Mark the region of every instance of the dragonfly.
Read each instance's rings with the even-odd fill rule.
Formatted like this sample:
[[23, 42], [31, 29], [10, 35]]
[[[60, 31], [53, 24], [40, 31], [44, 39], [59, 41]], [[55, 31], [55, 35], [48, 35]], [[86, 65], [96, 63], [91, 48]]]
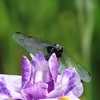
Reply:
[[35, 54], [39, 51], [42, 51], [46, 60], [48, 60], [53, 53], [55, 53], [59, 63], [59, 72], [60, 74], [63, 70], [63, 69], [71, 67], [75, 68], [79, 75], [81, 79], [82, 80], [86, 82], [90, 82], [92, 77], [91, 78], [91, 74], [78, 62], [72, 57], [70, 53], [61, 46], [58, 44], [48, 41], [43, 40], [35, 37], [29, 36], [26, 35], [21, 33], [22, 32], [15, 32], [12, 34], [12, 38], [20, 45], [29, 52]]

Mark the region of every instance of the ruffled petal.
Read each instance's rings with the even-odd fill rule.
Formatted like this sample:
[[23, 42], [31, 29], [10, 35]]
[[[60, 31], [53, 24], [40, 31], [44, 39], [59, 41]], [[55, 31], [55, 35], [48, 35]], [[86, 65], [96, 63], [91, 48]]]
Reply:
[[[63, 82], [63, 86], [66, 82], [67, 87], [64, 93], [64, 95], [66, 95], [71, 91], [73, 94], [74, 95], [77, 97], [80, 97], [82, 95], [83, 91], [83, 86], [81, 82], [81, 80], [79, 76], [79, 75], [74, 68], [67, 68], [69, 69], [65, 69], [63, 72], [63, 76], [62, 74], [63, 79], [62, 84]], [[67, 81], [68, 82], [65, 81], [66, 79]]]
[[[62, 74], [63, 75], [59, 75], [59, 77], [58, 77], [55, 89], [51, 91], [48, 95], [48, 97], [53, 97], [51, 98], [56, 97], [60, 97], [64, 95], [65, 96], [67, 96], [71, 91], [75, 97], [76, 95], [75, 96], [76, 92], [75, 94], [76, 89], [77, 88], [75, 88], [77, 84], [79, 84], [76, 79], [77, 78], [77, 74], [75, 69], [73, 68], [67, 68], [69, 69], [65, 69]], [[82, 83], [80, 81], [78, 82]], [[77, 79], [79, 80], [81, 79]], [[73, 89], [73, 93], [72, 91]]]
[[48, 85], [42, 82], [38, 82], [33, 85], [27, 88], [21, 90], [21, 92], [24, 98], [24, 100], [35, 100], [39, 99], [46, 98], [48, 93], [47, 91]]
[[74, 89], [73, 88], [72, 92], [75, 96], [80, 97], [82, 95], [84, 88], [83, 90], [83, 85], [80, 78], [79, 74], [76, 72], [76, 78], [74, 79], [76, 79], [75, 83], [76, 85]]
[[72, 91], [73, 95], [77, 96], [75, 97], [80, 97], [82, 95], [83, 91], [83, 84], [81, 83], [80, 85], [75, 87]]
[[[8, 93], [3, 95], [3, 94], [0, 93], [1, 95], [0, 94], [0, 99], [3, 100], [7, 98], [11, 98], [11, 97], [15, 99], [22, 99], [22, 95], [20, 94], [21, 82], [21, 76], [15, 75], [7, 75], [1, 74], [0, 77], [1, 82], [3, 82], [4, 83], [6, 87], [5, 86], [6, 89], [2, 89], [5, 87], [1, 86], [0, 86], [4, 93], [8, 91], [9, 92]], [[10, 96], [9, 94], [10, 91]], [[8, 90], [6, 91], [4, 90]], [[7, 96], [7, 94], [8, 94], [8, 95]]]
[[72, 68], [67, 68], [69, 69], [65, 69], [63, 72], [62, 77], [62, 83], [64, 87], [66, 84], [66, 89], [64, 93], [64, 95], [65, 95], [73, 89], [76, 85], [75, 83], [76, 79], [76, 74], [74, 73], [76, 73], [74, 69]]
[[7, 89], [6, 83], [4, 78], [2, 77], [0, 77], [0, 93], [1, 95], [5, 95], [11, 98], [12, 97], [10, 92], [11, 91]]

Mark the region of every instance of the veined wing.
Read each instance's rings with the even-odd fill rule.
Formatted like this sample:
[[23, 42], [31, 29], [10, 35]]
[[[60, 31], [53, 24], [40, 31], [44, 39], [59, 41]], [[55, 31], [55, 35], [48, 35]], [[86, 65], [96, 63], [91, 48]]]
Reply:
[[54, 43], [42, 40], [35, 37], [25, 35], [19, 32], [16, 32], [12, 34], [12, 38], [20, 45], [24, 48], [29, 52], [35, 54], [40, 50], [45, 54], [43, 55], [47, 55], [48, 54], [47, 51], [47, 47], [49, 46], [53, 46], [54, 44]]
[[[83, 81], [90, 82], [92, 77], [91, 76], [89, 72], [76, 61], [66, 50], [63, 50], [62, 57], [64, 59], [65, 63], [62, 63], [62, 60], [61, 62], [63, 67], [60, 68], [64, 68], [64, 65], [66, 67], [74, 67], [78, 73], [80, 77]], [[66, 66], [65, 65], [66, 62]]]

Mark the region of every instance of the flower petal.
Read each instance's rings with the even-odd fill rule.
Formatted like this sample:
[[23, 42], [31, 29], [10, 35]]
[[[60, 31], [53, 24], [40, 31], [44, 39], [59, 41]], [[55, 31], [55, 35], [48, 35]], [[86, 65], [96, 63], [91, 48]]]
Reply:
[[[0, 95], [0, 98], [1, 100], [4, 100], [5, 98], [11, 98], [11, 97], [15, 99], [18, 99], [19, 98], [19, 99], [22, 99], [22, 95], [20, 94], [20, 88], [21, 88], [21, 76], [18, 76], [18, 75], [5, 75], [5, 74], [0, 74], [0, 80], [3, 81], [3, 83], [6, 85], [7, 90], [9, 90], [10, 91], [10, 94], [12, 96]], [[4, 92], [4, 89], [3, 89]], [[3, 78], [1, 79], [1, 78]], [[2, 80], [3, 79], [3, 80]], [[1, 86], [0, 87], [1, 87]]]
[[38, 82], [33, 85], [27, 88], [21, 90], [21, 92], [25, 100], [32, 100], [32, 98], [35, 100], [39, 99], [46, 98], [46, 97], [48, 93], [47, 91], [48, 85], [42, 82]]
[[55, 86], [55, 83], [57, 79], [58, 73], [58, 65], [56, 55], [53, 53], [49, 59], [49, 63], [50, 73], [51, 79], [48, 83], [48, 92], [50, 92], [50, 91], [54, 90]]
[[58, 74], [58, 65], [57, 58], [54, 52], [49, 59], [49, 66], [52, 77], [55, 82], [56, 82]]
[[2, 94], [4, 94], [11, 98], [12, 97], [10, 92], [11, 91], [7, 89], [6, 83], [4, 78], [2, 77], [0, 77], [0, 94], [4, 95]]
[[76, 73], [76, 81], [75, 82], [76, 86], [72, 91], [75, 96], [80, 97], [82, 95], [83, 91], [83, 85], [81, 81], [80, 76], [79, 77], [78, 73]]
[[[48, 62], [46, 61], [42, 52], [38, 52], [38, 55], [37, 53], [34, 57], [34, 55], [30, 53], [30, 55], [32, 58], [31, 64], [32, 63], [36, 69], [36, 71], [41, 71], [39, 70], [44, 71], [48, 70]], [[38, 63], [38, 67], [37, 65]], [[37, 67], [35, 67], [35, 66], [36, 66]]]
[[[81, 80], [78, 73], [76, 72], [75, 68], [67, 68], [69, 69], [65, 69], [63, 72], [63, 76], [62, 74], [63, 78], [62, 82], [64, 86], [65, 82], [67, 86], [67, 87], [64, 93], [64, 95], [68, 95], [66, 94], [69, 93], [71, 90], [74, 96], [75, 94], [76, 97], [80, 97], [82, 95], [83, 91], [83, 86], [81, 82]], [[65, 79], [66, 80], [69, 82], [66, 83]]]
[[64, 93], [62, 88], [60, 87], [58, 88], [57, 88], [53, 90], [50, 92], [49, 93], [47, 97], [50, 98], [57, 98], [63, 96], [63, 92]]
[[65, 69], [63, 72], [62, 77], [62, 82], [63, 86], [66, 85], [66, 89], [64, 93], [64, 95], [65, 95], [73, 89], [76, 85], [75, 83], [76, 79], [76, 73], [74, 69], [72, 68], [67, 68], [69, 69]]
[[[38, 54], [36, 54], [36, 57], [33, 54], [30, 54], [31, 57], [32, 57], [32, 60], [31, 63], [35, 69], [36, 77], [35, 77], [35, 82], [42, 81], [46, 83], [49, 82], [51, 80], [51, 77], [50, 77], [50, 72], [49, 72], [48, 62], [46, 61], [42, 52], [39, 52]], [[39, 79], [39, 78], [41, 78]], [[40, 57], [40, 58], [39, 58]], [[41, 75], [40, 74], [41, 74]], [[41, 76], [41, 77], [40, 77]]]
[[45, 59], [45, 58], [42, 52], [40, 50], [35, 56], [35, 58], [39, 60], [39, 61], [43, 63], [47, 62]]
[[48, 84], [48, 92], [52, 92], [50, 91], [54, 90], [55, 84], [54, 80], [52, 80], [46, 84]]
[[[67, 68], [69, 69], [65, 69], [62, 74], [61, 76], [60, 74], [58, 78], [60, 79], [57, 79], [57, 81], [55, 89], [51, 91], [48, 95], [48, 97], [60, 97], [64, 95], [65, 96], [67, 96], [71, 91], [72, 93], [72, 91], [76, 86], [76, 81], [77, 73], [75, 69], [73, 68]], [[76, 92], [74, 91], [73, 91], [74, 93]]]
[[20, 88], [25, 88], [28, 84], [29, 81], [31, 81], [32, 67], [30, 62], [25, 55], [24, 57], [23, 55], [22, 62], [22, 87]]

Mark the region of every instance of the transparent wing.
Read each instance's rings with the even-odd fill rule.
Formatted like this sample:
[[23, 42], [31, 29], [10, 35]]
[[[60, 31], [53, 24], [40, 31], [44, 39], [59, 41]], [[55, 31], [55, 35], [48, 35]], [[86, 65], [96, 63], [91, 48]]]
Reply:
[[60, 65], [63, 67], [60, 67], [60, 71], [62, 71], [65, 67], [69, 68], [67, 67], [74, 67], [80, 76], [80, 77], [83, 81], [90, 82], [92, 77], [91, 76], [89, 72], [76, 61], [66, 50], [63, 50], [62, 57], [63, 58], [59, 60], [65, 60], [63, 61], [64, 62], [60, 61]]
[[12, 34], [12, 38], [20, 45], [24, 48], [29, 52], [35, 54], [40, 50], [45, 54], [43, 55], [47, 55], [48, 54], [47, 51], [47, 47], [49, 46], [53, 46], [54, 44], [54, 43], [42, 40], [35, 37], [25, 35], [19, 32], [16, 32]]

